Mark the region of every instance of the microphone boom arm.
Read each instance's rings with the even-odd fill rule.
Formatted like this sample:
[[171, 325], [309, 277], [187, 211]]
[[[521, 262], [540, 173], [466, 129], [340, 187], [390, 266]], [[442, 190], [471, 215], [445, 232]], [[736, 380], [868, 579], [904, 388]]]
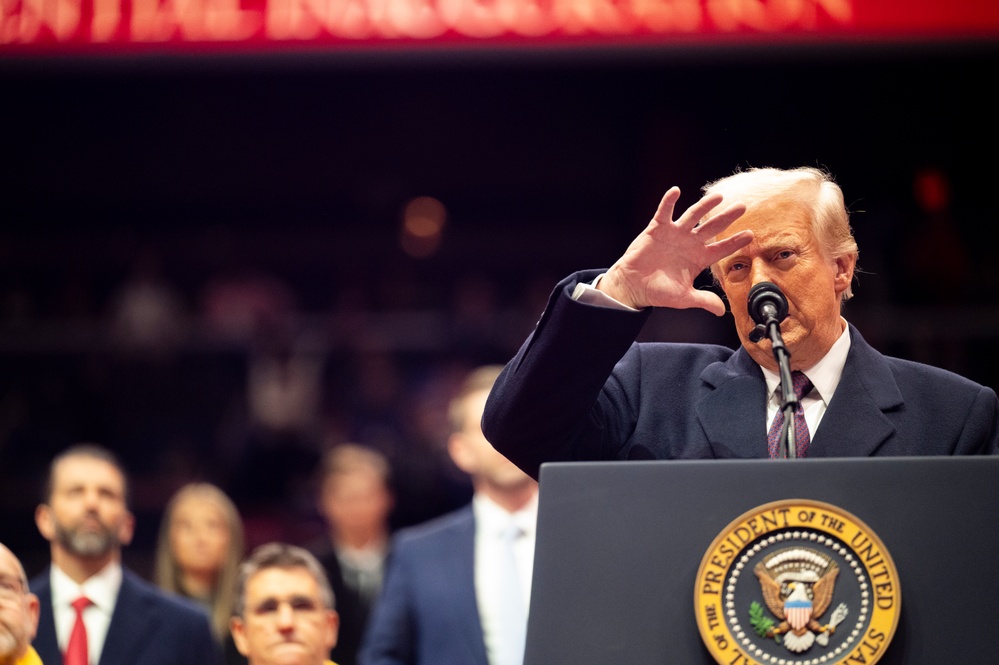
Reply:
[[784, 413], [784, 419], [780, 437], [780, 446], [782, 458], [797, 458], [796, 441], [793, 426], [794, 414], [799, 402], [794, 390], [790, 367], [790, 353], [785, 346], [776, 317], [771, 317], [764, 326], [772, 343], [773, 354], [778, 364], [781, 380], [781, 408]]
[[755, 343], [768, 336], [771, 341], [773, 353], [778, 365], [781, 382], [781, 408], [784, 413], [784, 420], [780, 435], [780, 457], [793, 458], [797, 457], [793, 420], [794, 414], [799, 402], [793, 388], [790, 366], [790, 353], [784, 343], [780, 330], [780, 323], [788, 314], [787, 299], [775, 284], [768, 282], [757, 283], [750, 291], [748, 306], [750, 314], [757, 324], [749, 336], [750, 340]]

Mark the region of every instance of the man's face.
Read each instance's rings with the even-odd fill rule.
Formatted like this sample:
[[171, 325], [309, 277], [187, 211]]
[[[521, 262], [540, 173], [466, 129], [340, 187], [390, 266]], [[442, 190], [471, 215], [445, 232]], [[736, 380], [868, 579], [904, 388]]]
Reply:
[[115, 466], [101, 459], [80, 455], [62, 459], [54, 469], [52, 494], [47, 504], [41, 505], [36, 513], [36, 522], [42, 535], [53, 544], [72, 555], [84, 558], [101, 558], [131, 541], [133, 530], [133, 519], [125, 504], [125, 480]]
[[393, 506], [392, 495], [383, 478], [375, 470], [362, 467], [358, 467], [347, 471], [339, 472], [327, 478], [323, 486], [321, 501], [321, 508], [328, 521], [341, 533], [374, 533], [385, 529], [389, 514]]
[[843, 325], [840, 313], [841, 296], [852, 281], [855, 257], [829, 258], [812, 230], [810, 210], [791, 200], [775, 199], [753, 207], [731, 225], [720, 237], [727, 237], [740, 230], [749, 229], [755, 233], [753, 242], [720, 261], [716, 267], [720, 284], [729, 301], [741, 342], [756, 362], [771, 369], [777, 369], [770, 340], [752, 343], [748, 338], [756, 325], [748, 312], [747, 302], [750, 289], [759, 282], [770, 281], [777, 285], [788, 299], [789, 313], [781, 325], [782, 336], [791, 355], [793, 369], [808, 369], [823, 357], [842, 332]]
[[22, 656], [35, 635], [39, 616], [39, 600], [24, 587], [23, 574], [20, 566], [13, 554], [5, 547], [0, 544], [0, 664], [13, 663]]
[[233, 637], [239, 651], [249, 659], [251, 665], [320, 665], [328, 658], [330, 650], [336, 643], [339, 620], [336, 612], [323, 606], [319, 584], [305, 568], [266, 568], [251, 576], [246, 584], [244, 617], [234, 617], [231, 623]]
[[464, 428], [452, 434], [449, 441], [449, 451], [457, 466], [476, 480], [503, 489], [514, 489], [534, 483], [533, 479], [499, 452], [495, 450], [482, 433], [480, 422], [490, 390], [483, 390], [467, 394], [462, 404]]

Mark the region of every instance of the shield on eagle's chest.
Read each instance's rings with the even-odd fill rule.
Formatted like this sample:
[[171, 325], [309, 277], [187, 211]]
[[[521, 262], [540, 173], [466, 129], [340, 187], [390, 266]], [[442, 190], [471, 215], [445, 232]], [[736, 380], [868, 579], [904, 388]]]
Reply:
[[786, 619], [790, 626], [796, 630], [800, 630], [806, 626], [811, 619], [812, 609], [812, 604], [810, 600], [802, 600], [790, 598], [785, 602], [784, 608]]

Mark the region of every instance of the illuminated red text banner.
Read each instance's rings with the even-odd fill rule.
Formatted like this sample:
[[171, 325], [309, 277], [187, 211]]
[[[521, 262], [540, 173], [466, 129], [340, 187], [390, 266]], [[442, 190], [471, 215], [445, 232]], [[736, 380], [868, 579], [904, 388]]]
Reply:
[[354, 45], [476, 43], [559, 44], [641, 41], [650, 43], [758, 40], [981, 38], [999, 35], [999, 0], [210, 0], [0, 0], [0, 51], [83, 51], [154, 46], [182, 50], [213, 45], [259, 47], [295, 45]]

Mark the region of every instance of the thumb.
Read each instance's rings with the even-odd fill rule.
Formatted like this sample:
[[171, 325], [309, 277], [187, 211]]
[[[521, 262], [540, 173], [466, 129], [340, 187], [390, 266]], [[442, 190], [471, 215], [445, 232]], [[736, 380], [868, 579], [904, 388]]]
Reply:
[[690, 293], [690, 308], [700, 308], [708, 311], [717, 316], [723, 316], [726, 312], [725, 302], [715, 293], [711, 291], [705, 290], [692, 289]]

